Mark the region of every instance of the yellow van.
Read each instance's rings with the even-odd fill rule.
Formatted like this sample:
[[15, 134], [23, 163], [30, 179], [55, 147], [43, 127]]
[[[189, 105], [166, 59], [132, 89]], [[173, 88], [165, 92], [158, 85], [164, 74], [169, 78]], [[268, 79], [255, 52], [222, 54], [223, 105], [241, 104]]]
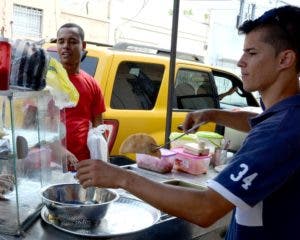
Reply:
[[[165, 50], [146, 46], [126, 43], [120, 43], [113, 46], [104, 44], [88, 43], [86, 55], [82, 62], [81, 67], [98, 81], [103, 91], [107, 110], [104, 115], [105, 123], [111, 127], [109, 139], [109, 148], [111, 157], [118, 155], [119, 147], [126, 137], [135, 133], [147, 133], [154, 137], [159, 145], [165, 142], [165, 137], [167, 106], [170, 105], [172, 110], [172, 116], [171, 131], [178, 131], [178, 127], [183, 121], [187, 112], [207, 108], [217, 108], [228, 109], [252, 106], [256, 107], [260, 105], [253, 95], [244, 91], [240, 78], [230, 72], [201, 63], [201, 58], [190, 54], [178, 53], [175, 70], [174, 97], [172, 102], [168, 102], [169, 69], [170, 53]], [[212, 122], [202, 126], [200, 130], [217, 132], [223, 135], [224, 129], [220, 126], [216, 126]], [[57, 57], [55, 45], [47, 45], [47, 49], [50, 55]]]

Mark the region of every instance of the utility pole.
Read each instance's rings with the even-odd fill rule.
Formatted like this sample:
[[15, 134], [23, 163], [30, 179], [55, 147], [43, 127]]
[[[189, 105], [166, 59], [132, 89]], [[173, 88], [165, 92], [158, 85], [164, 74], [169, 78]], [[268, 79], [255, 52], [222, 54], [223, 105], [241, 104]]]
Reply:
[[[172, 112], [174, 95], [174, 88], [175, 70], [176, 62], [177, 40], [178, 30], [179, 12], [180, 0], [174, 0], [173, 9], [172, 31], [171, 40], [171, 44], [170, 65], [169, 75], [168, 94], [168, 100], [166, 118], [165, 142], [166, 143], [168, 142], [169, 136], [171, 132]], [[168, 144], [167, 148], [170, 148], [170, 144]]]

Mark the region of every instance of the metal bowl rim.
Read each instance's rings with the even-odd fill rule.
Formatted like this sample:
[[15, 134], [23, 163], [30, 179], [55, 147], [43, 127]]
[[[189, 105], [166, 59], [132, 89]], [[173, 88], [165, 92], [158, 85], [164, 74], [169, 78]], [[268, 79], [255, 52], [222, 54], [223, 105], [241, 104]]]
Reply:
[[116, 190], [115, 190], [108, 188], [97, 188], [100, 189], [104, 189], [114, 194], [115, 196], [112, 200], [102, 203], [84, 204], [80, 204], [64, 203], [52, 200], [49, 199], [44, 196], [43, 195], [44, 192], [51, 187], [66, 185], [79, 185], [81, 184], [73, 183], [64, 183], [60, 184], [55, 184], [42, 188], [40, 194], [43, 200], [52, 204], [55, 204], [61, 206], [74, 207], [78, 208], [77, 207], [85, 206], [83, 207], [94, 206], [102, 206], [113, 202], [118, 200], [120, 196], [119, 195]]

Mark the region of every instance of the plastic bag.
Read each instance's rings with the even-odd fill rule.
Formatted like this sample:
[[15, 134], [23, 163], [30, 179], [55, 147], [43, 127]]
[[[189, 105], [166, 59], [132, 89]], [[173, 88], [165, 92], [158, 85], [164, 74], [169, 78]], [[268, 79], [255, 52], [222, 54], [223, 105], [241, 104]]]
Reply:
[[47, 74], [46, 76], [47, 88], [50, 92], [52, 95], [55, 102], [55, 105], [60, 109], [62, 109], [66, 107], [72, 107], [76, 106], [79, 100], [79, 94], [77, 90], [70, 80], [66, 71], [60, 62], [59, 62], [55, 59], [51, 57], [50, 57]]
[[14, 88], [28, 90], [42, 90], [47, 85], [45, 80], [48, 66], [49, 57], [46, 52], [42, 47], [42, 42], [37, 42], [26, 40], [22, 40], [18, 39], [13, 42], [12, 47], [12, 60], [11, 67], [10, 84], [11, 88]]
[[106, 125], [99, 125], [99, 126], [95, 128], [91, 128], [88, 133], [88, 136], [87, 143], [90, 153], [91, 160], [92, 159], [97, 159], [102, 160], [107, 162], [108, 160], [108, 145], [106, 140], [103, 135], [103, 134], [107, 129]]

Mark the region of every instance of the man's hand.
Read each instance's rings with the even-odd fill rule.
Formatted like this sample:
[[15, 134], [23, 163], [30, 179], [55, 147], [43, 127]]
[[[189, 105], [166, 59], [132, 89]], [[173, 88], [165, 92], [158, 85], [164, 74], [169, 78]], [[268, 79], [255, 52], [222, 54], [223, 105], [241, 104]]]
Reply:
[[69, 151], [70, 150], [65, 149], [65, 154], [68, 165], [69, 164], [74, 167], [76, 167], [76, 164], [79, 162], [75, 155]]
[[60, 150], [62, 154], [62, 163], [63, 171], [64, 173], [69, 171], [69, 170], [73, 168], [75, 171], [76, 167], [76, 164], [79, 162], [75, 155], [65, 148], [63, 147], [61, 147]]
[[[49, 145], [52, 151], [54, 159], [61, 160], [62, 158], [62, 160], [64, 171], [67, 171], [67, 167], [68, 165], [72, 166], [76, 167], [75, 166], [78, 162], [78, 160], [75, 155], [68, 150], [62, 145], [60, 141], [55, 141]], [[60, 164], [61, 162], [59, 161], [58, 163]]]
[[[210, 116], [213, 111], [212, 111], [208, 109], [203, 109], [205, 110], [200, 110], [188, 113], [186, 116], [185, 120], [182, 126], [183, 130], [184, 131], [186, 132], [187, 131], [193, 127], [197, 124], [204, 122], [205, 123], [211, 121]], [[195, 129], [194, 133], [196, 131]]]
[[78, 163], [76, 167], [77, 172], [76, 176], [80, 183], [84, 188], [93, 186], [100, 187], [115, 188], [119, 188], [121, 183], [123, 179], [122, 174], [125, 171], [121, 168], [105, 162], [101, 160], [83, 160]]

